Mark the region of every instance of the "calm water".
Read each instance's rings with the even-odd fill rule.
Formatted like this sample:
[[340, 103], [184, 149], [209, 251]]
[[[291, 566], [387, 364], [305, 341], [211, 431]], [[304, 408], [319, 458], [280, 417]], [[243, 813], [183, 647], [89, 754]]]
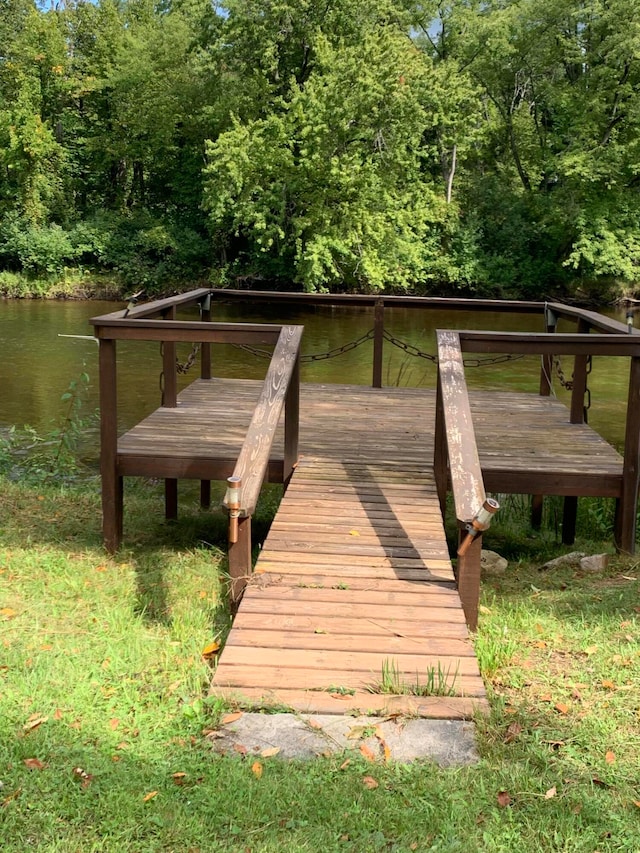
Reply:
[[[92, 381], [84, 411], [91, 412], [98, 404], [97, 345], [91, 341], [63, 337], [59, 335], [91, 335], [88, 318], [121, 308], [123, 303], [70, 301], [0, 300], [0, 428], [28, 424], [40, 430], [50, 428], [66, 411], [60, 398], [70, 381], [86, 370]], [[304, 324], [303, 353], [321, 353], [359, 337], [373, 327], [373, 310], [365, 308], [319, 308], [248, 306], [235, 303], [216, 306], [216, 320], [244, 322], [286, 322]], [[385, 311], [386, 328], [396, 337], [410, 343], [427, 353], [435, 353], [435, 328], [461, 328], [543, 331], [541, 317], [464, 312], [451, 312], [396, 308]], [[119, 419], [123, 431], [159, 405], [160, 354], [157, 343], [118, 343]], [[590, 384], [593, 402], [589, 418], [592, 425], [619, 448], [623, 442], [628, 363], [625, 359], [595, 359]], [[515, 361], [466, 370], [469, 387], [537, 391], [539, 378], [539, 358], [528, 357]], [[302, 381], [371, 383], [372, 343], [368, 343], [338, 358], [303, 365]], [[386, 342], [382, 382], [391, 385], [435, 387], [435, 369], [429, 361], [411, 356]], [[267, 361], [231, 346], [213, 347], [214, 375], [236, 377], [263, 377]], [[179, 358], [185, 360], [191, 347], [187, 344], [179, 346]], [[179, 380], [187, 385], [197, 368], [195, 364], [190, 375]], [[565, 374], [571, 375], [571, 360], [565, 359]], [[554, 382], [559, 398], [568, 397]], [[624, 323], [624, 314], [608, 313]], [[573, 331], [569, 323], [559, 331]]]

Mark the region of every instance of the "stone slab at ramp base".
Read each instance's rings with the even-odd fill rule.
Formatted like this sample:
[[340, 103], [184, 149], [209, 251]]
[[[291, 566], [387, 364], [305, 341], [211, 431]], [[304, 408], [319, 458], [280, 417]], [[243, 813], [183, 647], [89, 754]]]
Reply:
[[366, 716], [312, 715], [281, 713], [276, 714], [244, 713], [241, 717], [222, 727], [220, 736], [213, 742], [216, 752], [232, 755], [244, 755], [248, 758], [260, 758], [264, 752], [263, 760], [284, 759], [311, 759], [321, 756], [339, 755], [359, 757], [365, 756], [370, 760], [410, 763], [416, 760], [428, 760], [443, 766], [469, 765], [479, 761], [475, 743], [475, 728], [472, 722], [457, 720], [407, 719], [382, 720]]

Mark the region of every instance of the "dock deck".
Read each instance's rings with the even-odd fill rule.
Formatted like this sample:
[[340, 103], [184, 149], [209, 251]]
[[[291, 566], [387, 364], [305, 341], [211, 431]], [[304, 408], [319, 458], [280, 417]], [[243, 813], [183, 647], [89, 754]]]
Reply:
[[[287, 706], [303, 713], [344, 713], [348, 711], [405, 712], [431, 717], [464, 718], [486, 704], [484, 688], [469, 636], [449, 557], [433, 473], [435, 392], [429, 390], [302, 384], [300, 395], [300, 458], [243, 597], [214, 678], [212, 692], [253, 705]], [[622, 457], [585, 424], [570, 424], [567, 408], [551, 397], [474, 391], [470, 396], [483, 477], [493, 491], [538, 491], [542, 494], [617, 494], [622, 473]], [[118, 440], [119, 471], [124, 474], [221, 479], [232, 471], [262, 385], [257, 380], [197, 380], [179, 395], [177, 407], [157, 410]], [[270, 479], [282, 480], [283, 436], [279, 428], [269, 470]], [[446, 695], [415, 695], [421, 689]]]

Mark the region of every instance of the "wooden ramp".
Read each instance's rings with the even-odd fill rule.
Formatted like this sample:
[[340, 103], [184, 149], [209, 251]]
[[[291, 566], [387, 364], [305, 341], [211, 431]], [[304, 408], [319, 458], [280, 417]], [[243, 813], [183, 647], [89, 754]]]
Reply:
[[[486, 706], [485, 692], [453, 578], [432, 471], [414, 462], [337, 462], [334, 458], [304, 457], [296, 469], [248, 585], [214, 677], [211, 693], [256, 706], [283, 706], [308, 713], [399, 712], [451, 719], [469, 717], [476, 708]], [[417, 688], [446, 695], [410, 695]]]

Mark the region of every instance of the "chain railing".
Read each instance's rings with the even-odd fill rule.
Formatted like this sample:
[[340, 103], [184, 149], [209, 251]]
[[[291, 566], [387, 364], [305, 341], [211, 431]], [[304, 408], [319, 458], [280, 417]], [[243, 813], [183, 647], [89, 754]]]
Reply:
[[[345, 354], [359, 347], [368, 341], [373, 340], [375, 333], [373, 328], [358, 338], [338, 347], [333, 348], [324, 352], [301, 355], [301, 363], [311, 363], [331, 359]], [[418, 357], [437, 365], [438, 360], [436, 355], [422, 350], [410, 343], [394, 336], [385, 329], [382, 336], [387, 342], [411, 356]], [[526, 357], [522, 354], [502, 354], [493, 357], [481, 358], [464, 358], [464, 365], [470, 367], [479, 367], [519, 360]], [[269, 351], [244, 344], [232, 344], [235, 348], [243, 350], [263, 359], [270, 359], [272, 355]]]

